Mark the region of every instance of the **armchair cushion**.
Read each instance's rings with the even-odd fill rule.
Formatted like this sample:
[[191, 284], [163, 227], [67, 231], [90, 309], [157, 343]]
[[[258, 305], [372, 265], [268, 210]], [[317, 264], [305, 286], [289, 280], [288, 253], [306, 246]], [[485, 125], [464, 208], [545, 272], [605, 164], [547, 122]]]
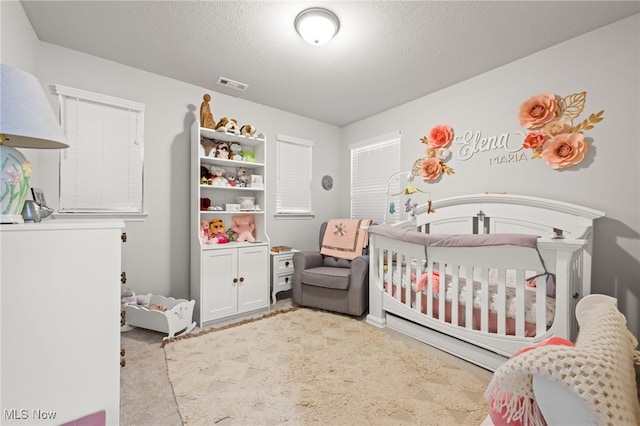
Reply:
[[324, 266], [305, 270], [302, 274], [302, 282], [308, 285], [319, 287], [330, 288], [344, 290], [349, 289], [350, 278], [351, 272], [350, 268], [338, 267], [328, 267]]

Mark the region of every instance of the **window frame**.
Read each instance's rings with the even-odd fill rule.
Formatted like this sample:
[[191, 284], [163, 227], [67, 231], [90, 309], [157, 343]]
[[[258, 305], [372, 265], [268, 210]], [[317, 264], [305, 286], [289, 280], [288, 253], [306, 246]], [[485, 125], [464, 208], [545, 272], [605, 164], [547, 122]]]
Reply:
[[[277, 158], [276, 165], [276, 189], [274, 218], [279, 219], [308, 218], [314, 217], [312, 206], [312, 190], [311, 192], [313, 150], [314, 142], [299, 138], [282, 134], [276, 134], [276, 143]], [[285, 150], [289, 149], [301, 151], [295, 157], [297, 161], [290, 161]], [[295, 200], [290, 194], [296, 192]], [[306, 162], [300, 160], [307, 157]], [[296, 205], [301, 199], [302, 203]], [[296, 165], [295, 169], [290, 166]]]

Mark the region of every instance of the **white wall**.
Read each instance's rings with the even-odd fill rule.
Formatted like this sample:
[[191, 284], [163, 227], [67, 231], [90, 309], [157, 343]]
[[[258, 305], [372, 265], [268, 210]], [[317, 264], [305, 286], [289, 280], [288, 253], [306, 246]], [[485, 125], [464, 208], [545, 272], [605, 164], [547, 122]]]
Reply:
[[[153, 74], [47, 43], [33, 41], [35, 35], [19, 3], [6, 7], [3, 1], [2, 25], [4, 34], [5, 23], [22, 22], [21, 31], [11, 35], [15, 54], [3, 56], [3, 62], [19, 67], [25, 63], [17, 53], [37, 59], [37, 76], [45, 88], [55, 83], [145, 103], [145, 209], [149, 214], [145, 222], [128, 222], [127, 227], [128, 241], [123, 247], [123, 267], [128, 277], [127, 285], [139, 294], [149, 292], [177, 297], [189, 297], [189, 155], [190, 151], [189, 128], [198, 114], [204, 93], [212, 94], [211, 108], [215, 118], [226, 116], [237, 118], [241, 124], [252, 124], [268, 138], [266, 186], [268, 198], [267, 211], [274, 211], [275, 204], [275, 167], [276, 161], [275, 140], [278, 133], [314, 141], [312, 173], [313, 208], [316, 218], [304, 220], [275, 220], [272, 215], [267, 217], [267, 231], [273, 244], [288, 245], [304, 249], [317, 247], [317, 233], [321, 222], [336, 215], [340, 192], [322, 190], [320, 182], [323, 175], [330, 172], [341, 183], [341, 171], [334, 158], [339, 149], [339, 131], [337, 127], [223, 94]], [[58, 151], [34, 151], [27, 156], [35, 164], [34, 158], [39, 158], [38, 175], [32, 179], [32, 186], [38, 186], [44, 189], [48, 204], [57, 208], [58, 180]], [[58, 112], [57, 97], [50, 95], [51, 106]]]
[[[456, 151], [448, 164], [456, 170], [454, 175], [444, 177], [437, 183], [422, 185], [432, 191], [434, 199], [469, 193], [500, 191], [562, 200], [604, 211], [608, 216], [597, 221], [594, 234], [593, 292], [604, 293], [619, 298], [619, 305], [635, 335], [640, 332], [640, 184], [639, 163], [640, 119], [640, 14], [626, 19], [555, 46], [401, 106], [345, 127], [342, 131], [342, 158], [347, 158], [349, 144], [395, 130], [402, 131], [402, 170], [409, 170], [415, 160], [425, 152], [420, 140], [436, 124], [449, 123], [459, 136], [467, 131], [480, 131], [484, 137], [521, 130], [517, 116], [519, 105], [532, 95], [549, 91], [564, 96], [583, 91], [587, 92], [586, 106], [579, 119], [585, 119], [590, 114], [604, 110], [604, 120], [584, 134], [590, 142], [590, 154], [580, 167], [562, 171], [551, 170], [542, 160], [490, 165], [489, 158], [497, 153], [480, 153], [463, 162]], [[348, 170], [348, 163], [343, 161], [343, 169]], [[511, 143], [518, 144], [522, 141], [514, 138]]]

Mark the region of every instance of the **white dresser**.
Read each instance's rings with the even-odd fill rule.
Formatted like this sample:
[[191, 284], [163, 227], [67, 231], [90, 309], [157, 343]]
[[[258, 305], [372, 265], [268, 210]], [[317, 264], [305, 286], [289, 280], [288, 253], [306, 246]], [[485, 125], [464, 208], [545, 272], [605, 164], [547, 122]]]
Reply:
[[125, 223], [117, 220], [90, 221], [48, 220], [43, 222], [0, 226], [1, 267], [0, 275], [1, 325], [1, 364], [0, 425], [18, 424], [59, 425], [102, 410], [106, 411], [106, 425], [119, 424], [120, 362], [120, 309], [121, 233]]

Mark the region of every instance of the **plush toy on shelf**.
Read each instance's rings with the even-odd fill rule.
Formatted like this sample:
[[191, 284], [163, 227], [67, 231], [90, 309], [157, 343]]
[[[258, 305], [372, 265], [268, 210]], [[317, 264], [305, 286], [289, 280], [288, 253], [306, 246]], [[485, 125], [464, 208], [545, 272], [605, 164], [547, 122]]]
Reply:
[[248, 187], [250, 178], [249, 175], [249, 171], [247, 168], [243, 167], [240, 167], [236, 168], [236, 185], [239, 187]]
[[230, 119], [227, 117], [222, 117], [214, 129], [219, 132], [223, 132], [237, 134], [241, 134], [236, 119]]
[[243, 215], [239, 216], [233, 216], [232, 219], [235, 224], [231, 229], [238, 234], [236, 241], [241, 242], [246, 241], [250, 242], [254, 242], [255, 240], [253, 233], [255, 229], [255, 225], [253, 222], [253, 217], [250, 215]]
[[248, 125], [243, 125], [240, 129], [241, 136], [242, 135], [246, 137], [254, 137], [256, 130], [254, 126], [250, 125], [246, 124]]
[[254, 152], [249, 150], [243, 150], [242, 149], [241, 154], [243, 158], [243, 161], [248, 162], [254, 163], [255, 161], [255, 159]]
[[219, 244], [228, 243], [228, 239], [226, 235], [226, 231], [223, 219], [213, 219], [209, 224], [209, 236], [213, 244]]
[[214, 242], [210, 236], [210, 225], [207, 219], [201, 219], [200, 224], [200, 240], [202, 244], [210, 244], [214, 243]]
[[237, 161], [242, 161], [243, 159], [242, 152], [242, 148], [239, 142], [231, 142], [230, 147], [231, 152], [230, 159]]
[[215, 152], [215, 158], [225, 159], [229, 159], [230, 155], [230, 150], [229, 143], [225, 142], [221, 142], [217, 144]]
[[211, 171], [212, 173], [212, 177], [210, 181], [210, 185], [219, 187], [222, 186], [230, 186], [228, 180], [225, 176], [225, 170], [221, 167], [213, 167]]

